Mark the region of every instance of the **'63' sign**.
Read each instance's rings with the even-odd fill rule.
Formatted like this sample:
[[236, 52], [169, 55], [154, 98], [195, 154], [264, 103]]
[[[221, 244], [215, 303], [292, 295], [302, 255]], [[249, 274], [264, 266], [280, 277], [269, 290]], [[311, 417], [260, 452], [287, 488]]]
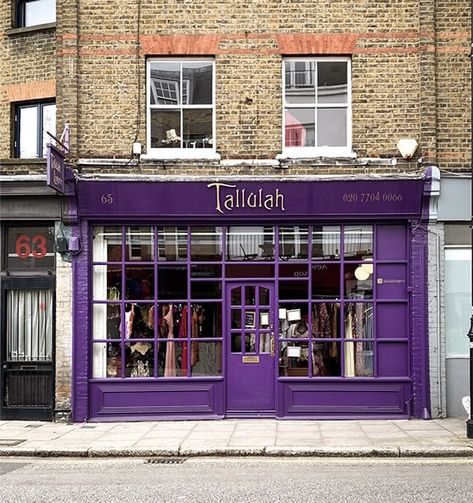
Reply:
[[25, 234], [23, 234], [17, 237], [15, 245], [15, 252], [17, 256], [21, 259], [26, 260], [31, 256], [36, 259], [42, 259], [46, 256], [47, 252], [47, 241], [46, 237], [42, 234], [38, 234], [31, 237]]

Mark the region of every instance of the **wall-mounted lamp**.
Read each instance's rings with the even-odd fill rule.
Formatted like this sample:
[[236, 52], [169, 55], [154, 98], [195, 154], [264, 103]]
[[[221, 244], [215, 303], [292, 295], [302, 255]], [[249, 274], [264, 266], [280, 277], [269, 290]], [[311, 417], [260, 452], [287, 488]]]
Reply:
[[407, 138], [403, 138], [397, 143], [397, 147], [402, 156], [406, 161], [412, 158], [417, 149], [418, 145], [417, 141], [415, 139]]

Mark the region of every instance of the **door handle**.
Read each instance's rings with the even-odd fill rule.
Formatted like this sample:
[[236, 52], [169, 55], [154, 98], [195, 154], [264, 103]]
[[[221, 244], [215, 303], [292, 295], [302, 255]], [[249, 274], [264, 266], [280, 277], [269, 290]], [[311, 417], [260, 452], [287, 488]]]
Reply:
[[274, 357], [275, 351], [275, 343], [274, 334], [272, 333], [270, 337], [270, 356]]

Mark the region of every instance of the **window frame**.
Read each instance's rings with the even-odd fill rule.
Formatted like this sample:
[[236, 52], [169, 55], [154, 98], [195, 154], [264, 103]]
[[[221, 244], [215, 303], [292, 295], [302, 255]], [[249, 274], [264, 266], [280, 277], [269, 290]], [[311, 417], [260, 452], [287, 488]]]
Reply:
[[[52, 105], [56, 106], [56, 99], [48, 99], [48, 100], [20, 102], [14, 104], [14, 122], [15, 126], [14, 131], [14, 140], [13, 145], [14, 157], [20, 159], [20, 158], [27, 159], [44, 159], [47, 157], [43, 153], [43, 142], [45, 133], [43, 130], [44, 107]], [[21, 142], [20, 140], [21, 128], [20, 109], [36, 108], [37, 110], [36, 138], [37, 142], [36, 157], [21, 157]]]
[[[200, 58], [191, 58], [148, 58], [146, 62], [146, 122], [147, 154], [141, 157], [145, 159], [194, 159], [198, 158], [205, 159], [219, 159], [216, 149], [216, 80], [215, 59], [206, 57]], [[197, 104], [191, 105], [182, 103], [177, 105], [168, 104], [164, 105], [159, 104], [151, 105], [151, 95], [156, 95], [156, 90], [151, 88], [151, 64], [160, 62], [173, 63], [181, 64], [186, 62], [203, 63], [211, 63], [212, 67], [212, 100], [211, 104]], [[212, 146], [208, 148], [151, 148], [151, 110], [164, 108], [171, 110], [187, 110], [212, 109]], [[188, 82], [182, 78], [182, 65], [180, 68], [180, 87], [179, 91], [181, 94], [185, 85], [188, 97], [190, 89]], [[182, 131], [182, 113], [181, 115], [181, 133]]]
[[21, 28], [26, 28], [44, 25], [45, 24], [56, 23], [57, 15], [57, 1], [55, 5], [56, 9], [54, 13], [54, 20], [49, 21], [45, 23], [44, 22], [31, 24], [26, 25], [25, 20], [26, 8], [26, 4], [35, 1], [42, 1], [40, 0], [16, 0], [15, 7], [15, 16], [16, 27]]
[[[284, 57], [282, 60], [282, 157], [293, 158], [334, 157], [354, 157], [352, 150], [352, 70], [351, 57], [343, 56], [314, 56], [312, 57]], [[347, 103], [332, 103], [320, 105], [317, 101], [317, 73], [315, 73], [315, 97], [314, 104], [310, 103], [286, 104], [286, 75], [285, 66], [287, 61], [300, 62], [314, 62], [316, 67], [318, 63], [342, 62], [346, 62], [347, 66]], [[336, 108], [345, 109], [347, 113], [346, 124], [346, 133], [347, 141], [345, 146], [318, 147], [317, 145], [312, 147], [286, 147], [286, 108], [313, 108], [315, 111], [315, 127], [317, 127], [317, 110], [325, 108]], [[317, 139], [317, 129], [315, 135], [315, 142]]]

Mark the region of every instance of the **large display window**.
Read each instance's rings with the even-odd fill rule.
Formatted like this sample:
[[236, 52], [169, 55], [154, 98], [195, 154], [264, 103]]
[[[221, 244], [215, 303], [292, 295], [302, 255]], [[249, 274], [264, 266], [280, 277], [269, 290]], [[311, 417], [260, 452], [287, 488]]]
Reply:
[[[270, 344], [270, 335], [276, 336], [277, 375], [282, 378], [364, 378], [394, 375], [407, 375], [407, 348], [406, 240], [403, 226], [391, 226], [400, 244], [397, 251], [383, 245], [377, 250], [376, 243], [386, 231], [384, 225], [377, 235], [377, 225], [331, 225], [134, 226], [95, 226], [92, 231], [93, 315], [93, 378], [133, 378], [210, 377], [223, 375], [225, 333], [237, 328], [240, 317], [228, 321], [226, 307], [233, 302], [225, 297], [224, 283], [238, 281], [270, 281], [275, 287], [274, 301], [268, 307], [268, 341], [259, 344]], [[382, 364], [381, 360], [392, 348], [403, 356], [402, 362]], [[400, 322], [397, 331], [390, 332], [389, 322], [383, 321], [383, 315], [389, 319], [393, 316]], [[255, 345], [250, 329], [246, 343], [247, 349]], [[238, 342], [230, 338], [225, 344], [230, 347]], [[250, 306], [255, 304], [255, 298], [243, 300]]]

